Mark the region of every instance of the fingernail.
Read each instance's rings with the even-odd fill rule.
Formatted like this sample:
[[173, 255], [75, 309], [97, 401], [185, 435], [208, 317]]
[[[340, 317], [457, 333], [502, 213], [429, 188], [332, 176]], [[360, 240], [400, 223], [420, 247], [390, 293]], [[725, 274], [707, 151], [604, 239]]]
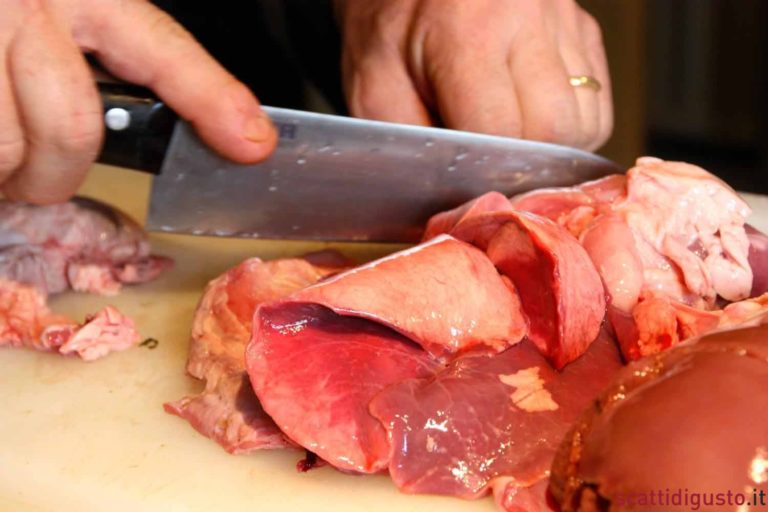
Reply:
[[269, 117], [265, 113], [261, 113], [251, 117], [245, 122], [244, 133], [244, 137], [249, 140], [257, 143], [266, 141], [270, 138], [274, 130], [274, 126]]

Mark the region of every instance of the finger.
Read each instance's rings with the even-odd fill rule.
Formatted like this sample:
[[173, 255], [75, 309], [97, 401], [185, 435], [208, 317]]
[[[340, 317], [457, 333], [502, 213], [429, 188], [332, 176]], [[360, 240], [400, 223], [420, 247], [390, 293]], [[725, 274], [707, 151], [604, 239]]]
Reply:
[[[591, 76], [597, 78], [594, 74], [591, 63], [586, 54], [586, 49], [582, 39], [579, 8], [575, 3], [564, 3], [564, 12], [560, 12], [558, 17], [559, 27], [557, 31], [557, 38], [559, 51], [566, 70], [569, 76]], [[591, 87], [582, 86], [572, 89], [577, 101], [579, 116], [580, 139], [575, 144], [586, 149], [595, 149], [599, 144], [600, 120], [599, 92]]]
[[82, 43], [93, 50], [106, 68], [120, 78], [152, 88], [162, 99], [182, 117], [190, 121], [204, 140], [223, 155], [234, 160], [245, 163], [261, 161], [272, 153], [277, 141], [277, 133], [255, 97], [246, 86], [237, 80], [212, 58], [189, 33], [167, 14], [143, 0], [125, 0], [120, 2], [94, 2], [85, 26], [97, 28], [86, 31], [81, 37]]
[[554, 41], [544, 36], [546, 29], [543, 24], [532, 27], [528, 26], [516, 35], [508, 60], [509, 69], [521, 108], [523, 127], [523, 136], [528, 139], [578, 146], [581, 136], [579, 108], [575, 93], [569, 83], [569, 77]]
[[95, 158], [101, 142], [102, 132], [101, 110], [96, 90], [85, 62], [79, 50], [65, 31], [58, 26], [44, 9], [37, 9], [27, 17], [24, 25], [20, 27], [9, 49], [9, 69], [27, 144], [23, 163], [3, 186], [4, 192], [13, 199], [39, 203], [51, 203], [65, 200], [75, 192]]
[[9, 74], [3, 71], [9, 69], [8, 54], [7, 48], [10, 42], [10, 36], [5, 40], [0, 40], [0, 184], [4, 183], [16, 169], [20, 167], [24, 159], [25, 145], [21, 122], [17, 109]]
[[[521, 137], [523, 133], [521, 113], [513, 84], [508, 74], [497, 71], [504, 68], [504, 57], [499, 53], [495, 59], [490, 56], [480, 59], [463, 51], [455, 56], [448, 54], [434, 58], [426, 58], [428, 68], [425, 74], [435, 91], [439, 115], [446, 126], [450, 128], [511, 137]], [[453, 48], [449, 45], [445, 48]]]
[[365, 56], [360, 62], [356, 62], [348, 55], [344, 55], [343, 64], [344, 86], [350, 113], [355, 117], [426, 126], [432, 125], [430, 114], [417, 91], [405, 67], [403, 59], [399, 57], [395, 51], [382, 50]]
[[612, 92], [612, 88], [609, 69], [600, 27], [596, 20], [584, 10], [580, 14], [582, 36], [584, 41], [585, 53], [593, 73], [602, 86], [598, 94], [599, 122], [598, 132], [591, 150], [601, 147], [611, 136], [614, 124], [614, 118]]

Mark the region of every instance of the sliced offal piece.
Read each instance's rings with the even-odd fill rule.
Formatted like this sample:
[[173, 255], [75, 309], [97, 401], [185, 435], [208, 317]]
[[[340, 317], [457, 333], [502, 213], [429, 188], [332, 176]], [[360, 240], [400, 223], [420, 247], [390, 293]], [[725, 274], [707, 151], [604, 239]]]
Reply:
[[204, 391], [164, 405], [165, 411], [187, 420], [197, 431], [221, 445], [229, 453], [240, 454], [262, 449], [280, 448], [292, 445], [262, 408], [252, 389], [245, 367], [245, 349], [251, 334], [253, 315], [259, 304], [282, 298], [297, 290], [315, 283], [324, 277], [349, 265], [348, 261], [335, 252], [323, 252], [300, 258], [283, 259], [265, 262], [257, 258], [248, 259], [209, 283], [197, 308], [193, 322], [187, 370], [193, 377], [206, 381]]
[[110, 306], [88, 317], [82, 324], [78, 324], [63, 316], [52, 313], [47, 307], [45, 295], [35, 287], [0, 279], [0, 346], [5, 345], [69, 354], [75, 354], [88, 362], [102, 357], [111, 352], [124, 350], [133, 346], [139, 341], [140, 337], [132, 320]]
[[644, 268], [642, 259], [636, 247], [632, 231], [619, 215], [612, 214], [602, 216], [581, 232], [581, 242], [602, 279], [612, 307], [624, 312], [632, 311], [639, 299], [644, 287]]
[[77, 198], [67, 203], [44, 206], [37, 206], [0, 200], [0, 278], [35, 286], [46, 294], [58, 293], [69, 289], [107, 295], [114, 295], [124, 283], [138, 283], [152, 280], [172, 265], [171, 259], [150, 255], [150, 246], [145, 233], [137, 223], [114, 208], [91, 199]]
[[626, 194], [626, 177], [622, 175], [611, 175], [600, 179], [584, 183], [575, 187], [544, 189], [534, 191], [511, 198], [510, 202], [514, 209], [528, 212], [545, 217], [557, 223], [565, 228], [574, 236], [579, 238], [583, 232], [599, 215], [610, 212], [611, 204], [616, 200]]
[[449, 233], [459, 224], [472, 218], [484, 213], [496, 211], [510, 211], [513, 209], [507, 197], [498, 192], [489, 192], [454, 209], [436, 214], [429, 219], [423, 238], [424, 241], [429, 240], [441, 234]]
[[631, 364], [620, 372], [595, 403], [587, 409], [560, 446], [552, 468], [550, 490], [564, 512], [580, 511], [679, 510], [691, 508], [679, 505], [695, 497], [701, 510], [740, 511], [754, 508], [744, 505], [768, 491], [768, 415], [764, 414], [768, 406], [768, 326], [764, 324], [756, 327], [720, 332]]
[[513, 289], [508, 286], [482, 252], [467, 244], [442, 235], [429, 242], [338, 275], [296, 293], [285, 300], [262, 306], [256, 313], [253, 335], [246, 354], [248, 370], [254, 389], [265, 410], [291, 439], [340, 469], [367, 473], [387, 469], [389, 446], [384, 428], [368, 411], [368, 403], [381, 389], [406, 379], [429, 376], [438, 368], [435, 356], [457, 357], [463, 354], [497, 352], [520, 341], [526, 330], [526, 324]]
[[320, 305], [294, 302], [285, 302], [262, 306], [255, 317], [253, 339], [246, 352], [248, 371], [255, 391], [265, 410], [290, 439], [341, 470], [369, 473], [385, 470], [389, 461], [389, 444], [385, 429], [368, 411], [368, 402], [382, 389], [405, 379], [429, 376], [436, 370], [436, 365], [426, 352], [406, 338], [391, 329], [362, 318], [343, 317]]
[[291, 297], [291, 301], [321, 304], [341, 315], [366, 318], [390, 327], [417, 343], [436, 357], [446, 357], [473, 349], [488, 349], [498, 352], [520, 341], [527, 331], [527, 325], [514, 289], [503, 279], [481, 251], [449, 236], [442, 235], [416, 247], [405, 250], [337, 275], [323, 282], [300, 291]]
[[560, 372], [554, 370], [528, 339], [498, 355], [467, 356], [457, 360], [431, 378], [409, 380], [383, 390], [371, 402], [370, 411], [386, 428], [392, 444], [389, 471], [397, 486], [404, 492], [450, 495], [470, 499], [482, 496], [491, 488], [505, 510], [526, 509], [533, 502], [542, 502], [533, 487], [546, 477], [556, 450], [565, 434], [583, 409], [613, 377], [621, 366], [620, 353], [608, 334], [603, 334], [590, 347], [587, 353]]
[[598, 334], [605, 314], [605, 292], [600, 277], [586, 252], [576, 239], [562, 227], [548, 219], [526, 212], [501, 211], [479, 215], [460, 224], [452, 231], [452, 235], [476, 245], [485, 251], [498, 270], [514, 283], [530, 325], [528, 336], [556, 368], [561, 368], [582, 355]]

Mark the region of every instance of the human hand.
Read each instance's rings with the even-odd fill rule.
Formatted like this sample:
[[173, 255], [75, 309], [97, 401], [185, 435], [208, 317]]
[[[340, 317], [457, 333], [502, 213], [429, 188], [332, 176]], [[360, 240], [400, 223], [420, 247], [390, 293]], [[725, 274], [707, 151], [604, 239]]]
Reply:
[[190, 121], [204, 140], [225, 156], [244, 163], [262, 160], [270, 154], [276, 143], [276, 131], [250, 91], [227, 72], [172, 18], [145, 0], [0, 0], [0, 162], [0, 188], [9, 198], [39, 203], [63, 201], [75, 192], [97, 155], [103, 135], [102, 109], [95, 84], [82, 52], [92, 52], [103, 66], [118, 78], [151, 88], [182, 117]]
[[[345, 89], [351, 114], [360, 117], [422, 125], [441, 123], [450, 128], [559, 143], [594, 150], [609, 138], [613, 124], [613, 111], [609, 76], [599, 24], [572, 0], [336, 0], [336, 8], [343, 35], [343, 68]], [[581, 75], [592, 76], [603, 86], [599, 89], [570, 86], [569, 77]]]

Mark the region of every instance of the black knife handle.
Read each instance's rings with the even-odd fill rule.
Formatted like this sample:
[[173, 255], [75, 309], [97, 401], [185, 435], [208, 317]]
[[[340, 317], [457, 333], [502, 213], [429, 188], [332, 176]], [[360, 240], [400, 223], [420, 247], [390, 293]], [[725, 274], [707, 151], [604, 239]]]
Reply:
[[98, 83], [104, 112], [105, 130], [104, 142], [98, 161], [107, 164], [139, 170], [155, 174], [159, 174], [177, 118], [175, 113], [147, 89], [127, 84]]

